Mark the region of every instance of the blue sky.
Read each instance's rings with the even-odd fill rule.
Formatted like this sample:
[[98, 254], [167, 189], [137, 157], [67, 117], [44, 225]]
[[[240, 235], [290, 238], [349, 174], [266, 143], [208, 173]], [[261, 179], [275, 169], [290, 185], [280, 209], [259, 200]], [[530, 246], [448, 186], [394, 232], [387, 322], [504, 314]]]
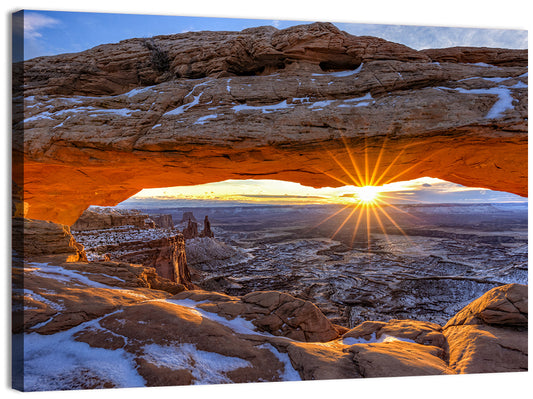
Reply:
[[[295, 21], [276, 19], [250, 19], [178, 16], [74, 12], [26, 10], [23, 19], [15, 18], [13, 24], [15, 35], [19, 35], [24, 26], [24, 54], [14, 45], [14, 61], [42, 56], [82, 51], [104, 43], [115, 43], [121, 40], [137, 37], [148, 37], [192, 31], [209, 30], [220, 30], [239, 31], [246, 28], [264, 25], [271, 25], [281, 29], [291, 26], [315, 21]], [[371, 35], [407, 45], [416, 49], [459, 46], [477, 46], [515, 48], [527, 48], [527, 30], [415, 26], [409, 25], [334, 23], [341, 29], [355, 35]]]

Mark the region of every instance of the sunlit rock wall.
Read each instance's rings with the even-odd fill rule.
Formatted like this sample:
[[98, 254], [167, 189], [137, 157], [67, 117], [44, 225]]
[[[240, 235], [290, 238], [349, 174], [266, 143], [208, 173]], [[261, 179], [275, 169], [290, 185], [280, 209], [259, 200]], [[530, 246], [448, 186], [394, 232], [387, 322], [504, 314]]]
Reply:
[[103, 45], [81, 53], [39, 58], [14, 66], [14, 81], [22, 84], [14, 89], [14, 181], [24, 187], [23, 201], [27, 203], [27, 217], [71, 225], [88, 205], [115, 205], [144, 188], [190, 185], [233, 179], [284, 179], [313, 187], [376, 184], [428, 176], [470, 186], [506, 191], [527, 196], [527, 129], [528, 83], [527, 50], [459, 48], [418, 51], [377, 38], [352, 36], [329, 24], [317, 23], [280, 30], [270, 27], [248, 29], [241, 32], [195, 32], [144, 39], [130, 39], [117, 44]]

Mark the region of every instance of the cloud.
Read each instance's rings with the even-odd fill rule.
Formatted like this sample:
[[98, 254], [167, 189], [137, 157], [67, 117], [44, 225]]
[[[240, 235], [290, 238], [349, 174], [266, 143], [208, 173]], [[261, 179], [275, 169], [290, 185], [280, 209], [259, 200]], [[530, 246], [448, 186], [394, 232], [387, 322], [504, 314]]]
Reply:
[[279, 28], [281, 23], [280, 22], [279, 20], [273, 20], [271, 24], [273, 26], [277, 28]]
[[394, 42], [403, 44], [415, 49], [419, 50], [427, 48], [439, 48], [461, 46], [498, 47], [505, 48], [528, 48], [528, 43], [527, 30], [490, 29], [484, 28], [466, 28], [419, 26], [364, 24], [335, 24], [341, 29], [353, 35], [360, 36], [366, 35], [379, 37]]
[[37, 13], [24, 13], [24, 33], [25, 37], [30, 39], [34, 39], [42, 37], [40, 30], [44, 28], [48, 28], [56, 25], [60, 23], [60, 21], [56, 19]]
[[250, 198], [271, 199], [323, 199], [325, 198], [321, 196], [305, 195], [301, 195], [289, 194], [279, 195], [271, 194], [273, 195], [267, 194], [238, 194], [235, 196], [240, 197]]

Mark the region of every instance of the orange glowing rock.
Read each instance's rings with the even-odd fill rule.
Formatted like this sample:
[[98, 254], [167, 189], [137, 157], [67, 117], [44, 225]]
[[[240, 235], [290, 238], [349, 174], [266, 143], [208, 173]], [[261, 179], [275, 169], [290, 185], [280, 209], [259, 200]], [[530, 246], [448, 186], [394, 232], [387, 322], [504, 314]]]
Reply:
[[[21, 84], [14, 97], [14, 180], [22, 187], [28, 217], [71, 225], [89, 205], [116, 205], [144, 188], [191, 185], [233, 179], [265, 178], [291, 181], [314, 187], [339, 186], [351, 180], [344, 166], [357, 159], [363, 175], [379, 163], [377, 174], [383, 183], [429, 176], [465, 185], [505, 191], [527, 196], [527, 50], [481, 49], [445, 49], [418, 51], [376, 38], [351, 36], [329, 24], [312, 24], [280, 30], [270, 27], [234, 32], [198, 32], [154, 38], [149, 46], [141, 39], [133, 39], [75, 54], [39, 58], [15, 66], [15, 81]], [[153, 47], [166, 54], [169, 63], [162, 69], [153, 64]]]

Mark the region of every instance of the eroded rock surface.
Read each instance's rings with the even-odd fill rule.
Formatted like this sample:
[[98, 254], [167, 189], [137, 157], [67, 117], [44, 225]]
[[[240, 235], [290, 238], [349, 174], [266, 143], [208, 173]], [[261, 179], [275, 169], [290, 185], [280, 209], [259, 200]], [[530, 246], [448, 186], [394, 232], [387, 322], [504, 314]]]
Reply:
[[450, 366], [460, 373], [503, 372], [528, 370], [528, 333], [527, 329], [528, 319], [528, 287], [520, 284], [509, 284], [491, 290], [464, 308], [444, 326], [443, 331], [449, 346]]
[[26, 256], [35, 257], [53, 255], [59, 256], [61, 260], [69, 262], [83, 261], [87, 261], [87, 256], [83, 246], [76, 241], [72, 235], [69, 227], [51, 222], [21, 218], [13, 218], [12, 223], [13, 235], [14, 239], [12, 245], [13, 250], [17, 252], [20, 256]]
[[73, 230], [80, 231], [102, 229], [123, 226], [146, 227], [147, 223], [148, 215], [142, 213], [134, 210], [123, 210], [108, 208], [91, 207], [83, 212], [83, 213], [70, 228]]
[[[348, 331], [331, 324], [312, 303], [278, 292], [259, 292], [239, 297], [198, 290], [175, 292], [185, 288], [158, 277], [154, 269], [120, 262], [62, 263], [55, 257], [27, 262], [14, 270], [14, 304], [20, 323], [14, 324], [15, 340], [24, 340], [26, 390], [178, 385], [192, 384], [428, 375], [481, 372], [519, 371], [527, 368], [527, 331], [509, 318], [498, 318], [497, 324], [466, 324], [445, 326], [410, 320], [392, 320], [388, 322], [366, 322]], [[493, 304], [481, 308], [474, 302], [471, 306], [476, 314], [488, 309], [504, 309], [493, 298], [512, 297], [512, 303], [520, 304], [520, 313], [526, 315], [527, 290], [510, 285], [489, 292], [481, 302]], [[60, 365], [45, 361], [51, 349], [71, 360]], [[110, 361], [120, 373], [106, 372]]]
[[527, 50], [478, 49], [460, 48], [418, 51], [376, 38], [351, 36], [328, 24], [312, 24], [285, 29], [265, 28], [248, 29], [242, 32], [198, 32], [148, 39], [131, 39], [117, 44], [100, 46], [82, 53], [34, 59], [24, 63], [24, 89], [14, 101], [14, 159], [24, 159], [24, 174], [15, 171], [14, 179], [25, 188], [23, 199], [28, 205], [28, 217], [72, 224], [89, 204], [114, 205], [144, 188], [196, 184], [232, 179], [269, 178], [293, 181], [314, 187], [353, 184], [357, 177], [353, 161], [363, 170], [365, 154], [372, 171], [379, 158], [374, 184], [430, 176], [462, 184], [527, 195]]
[[251, 293], [240, 298], [202, 291], [190, 291], [176, 295], [174, 299], [190, 299], [200, 302], [206, 299], [209, 303], [198, 305], [198, 308], [215, 313], [226, 318], [233, 319], [239, 316], [251, 321], [260, 331], [264, 331], [277, 336], [282, 336], [301, 341], [329, 341], [339, 336], [339, 332], [320, 311], [317, 307], [311, 303], [277, 291], [267, 291]]

